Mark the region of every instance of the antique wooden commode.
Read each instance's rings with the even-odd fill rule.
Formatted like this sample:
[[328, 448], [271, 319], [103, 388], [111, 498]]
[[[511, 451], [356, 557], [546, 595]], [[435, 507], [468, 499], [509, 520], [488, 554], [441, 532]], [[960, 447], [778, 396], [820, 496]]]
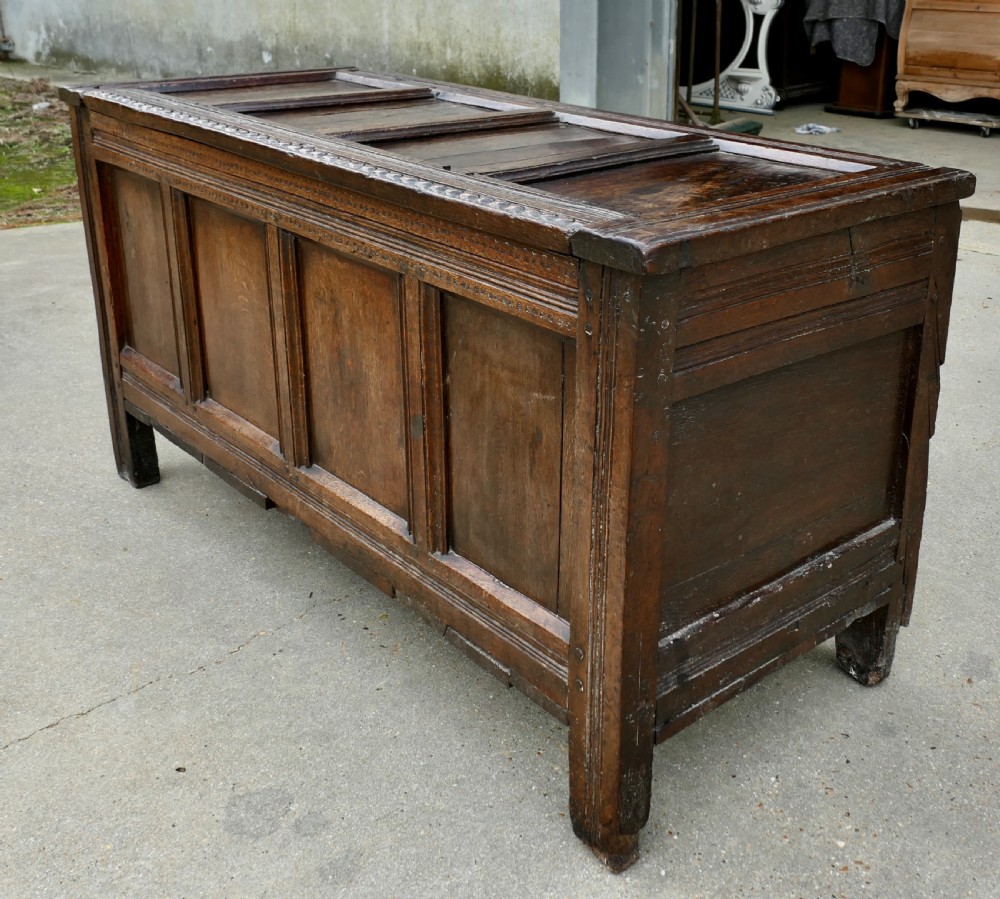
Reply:
[[115, 455], [121, 474], [138, 487], [158, 480], [154, 428], [252, 496], [303, 521], [323, 545], [426, 613], [464, 650], [570, 724], [570, 806], [575, 832], [617, 870], [631, 862], [648, 813], [653, 746], [768, 672], [834, 634], [841, 666], [864, 684], [887, 675], [899, 625], [907, 622], [914, 587], [928, 459], [953, 280], [961, 200], [973, 190], [969, 174], [848, 153], [820, 151], [434, 82], [331, 70], [69, 89]]

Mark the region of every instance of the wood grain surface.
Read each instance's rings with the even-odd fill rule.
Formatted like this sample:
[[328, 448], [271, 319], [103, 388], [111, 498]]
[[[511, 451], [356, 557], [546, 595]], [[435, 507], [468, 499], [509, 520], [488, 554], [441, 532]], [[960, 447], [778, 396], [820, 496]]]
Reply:
[[70, 104], [116, 466], [135, 487], [158, 480], [154, 428], [265, 508], [273, 506], [303, 522], [321, 546], [426, 617], [455, 647], [569, 724], [569, 810], [574, 830], [612, 870], [635, 861], [650, 802], [654, 745], [821, 641], [835, 636], [840, 667], [864, 685], [885, 679], [913, 599], [940, 367], [944, 360], [961, 209], [974, 184], [966, 173], [709, 131], [415, 78], [330, 69], [64, 89]]

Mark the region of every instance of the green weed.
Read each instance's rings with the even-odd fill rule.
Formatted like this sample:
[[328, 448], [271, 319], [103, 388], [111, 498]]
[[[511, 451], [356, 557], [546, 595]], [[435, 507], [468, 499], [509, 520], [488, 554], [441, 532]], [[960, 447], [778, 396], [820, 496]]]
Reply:
[[69, 122], [65, 106], [59, 99], [55, 88], [45, 81], [38, 80], [27, 82], [0, 78], [0, 228], [76, 219], [81, 216], [76, 190], [76, 173], [71, 148]]

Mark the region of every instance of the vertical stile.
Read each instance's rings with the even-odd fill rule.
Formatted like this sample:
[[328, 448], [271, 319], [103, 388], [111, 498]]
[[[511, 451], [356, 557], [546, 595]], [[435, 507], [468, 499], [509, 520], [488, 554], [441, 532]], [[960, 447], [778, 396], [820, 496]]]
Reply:
[[585, 567], [585, 551], [577, 535], [578, 523], [577, 498], [580, 492], [578, 484], [586, 482], [586, 475], [577, 471], [575, 444], [577, 430], [576, 417], [577, 350], [575, 341], [566, 339], [563, 343], [563, 365], [562, 452], [559, 527], [560, 540], [556, 611], [562, 618], [570, 620], [573, 604], [583, 600], [577, 576], [581, 566]]
[[431, 491], [428, 484], [427, 439], [426, 412], [427, 402], [422, 392], [423, 374], [423, 286], [417, 277], [411, 274], [402, 276], [401, 305], [401, 333], [403, 354], [405, 423], [410, 532], [417, 546], [426, 548], [431, 541], [429, 535], [432, 531], [430, 504]]
[[448, 549], [447, 525], [445, 398], [443, 367], [443, 336], [440, 291], [428, 285], [421, 285], [420, 308], [421, 333], [420, 352], [423, 377], [423, 419], [426, 510], [426, 550], [432, 553], [445, 553]]
[[647, 816], [651, 779], [655, 698], [656, 620], [657, 596], [644, 595], [628, 574], [630, 482], [633, 450], [633, 423], [639, 329], [640, 278], [612, 271], [604, 276], [601, 293], [586, 304], [586, 290], [594, 287], [585, 277], [580, 326], [581, 383], [578, 404], [588, 400], [595, 410], [593, 456], [596, 460], [590, 521], [590, 556], [586, 601], [572, 610], [569, 677], [571, 813], [575, 830], [611, 868], [619, 871], [635, 861], [639, 831]]
[[293, 468], [307, 463], [308, 449], [305, 437], [304, 388], [301, 343], [301, 329], [298, 311], [294, 236], [270, 224], [266, 231], [275, 376], [278, 395], [280, 440], [281, 451], [288, 465]]
[[192, 402], [191, 384], [195, 376], [192, 364], [192, 357], [188, 343], [190, 338], [185, 316], [184, 281], [190, 275], [186, 269], [189, 258], [179, 246], [179, 237], [184, 223], [178, 221], [184, 217], [183, 200], [179, 202], [176, 193], [167, 180], [161, 180], [160, 185], [161, 206], [167, 245], [167, 251], [170, 275], [172, 303], [180, 383], [186, 402]]
[[71, 118], [72, 134], [76, 155], [82, 209], [87, 226], [86, 233], [97, 312], [100, 345], [112, 442], [117, 470], [121, 476], [138, 488], [159, 482], [159, 470], [152, 428], [126, 413], [122, 391], [122, 374], [119, 354], [122, 346], [123, 304], [120, 292], [122, 279], [120, 269], [113, 255], [118, 242], [108, 218], [108, 210], [113, 209], [112, 200], [93, 154], [89, 125], [82, 109], [76, 109]]
[[189, 205], [185, 194], [177, 189], [170, 189], [169, 194], [171, 210], [167, 232], [172, 275], [175, 284], [177, 324], [182, 373], [181, 378], [186, 401], [191, 404], [204, 400], [206, 395], [206, 379], [201, 337], [200, 318], [198, 313]]
[[285, 350], [288, 366], [289, 410], [291, 422], [291, 450], [289, 461], [292, 467], [307, 467], [311, 465], [308, 411], [306, 388], [307, 375], [304, 352], [301, 283], [299, 272], [298, 240], [292, 233], [282, 230], [279, 234], [279, 255], [284, 304]]
[[939, 386], [939, 369], [944, 356], [947, 323], [956, 263], [957, 240], [961, 215], [960, 207], [956, 203], [935, 210], [933, 259], [914, 390], [906, 469], [901, 528], [897, 557], [904, 567], [904, 593], [900, 612], [902, 625], [908, 625], [912, 608], [926, 496], [929, 455], [929, 441], [934, 432]]

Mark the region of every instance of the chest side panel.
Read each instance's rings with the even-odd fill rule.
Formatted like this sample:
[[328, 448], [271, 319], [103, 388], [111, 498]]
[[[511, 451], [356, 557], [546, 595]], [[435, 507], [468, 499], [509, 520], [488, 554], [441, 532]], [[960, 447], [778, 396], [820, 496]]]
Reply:
[[833, 633], [868, 603], [884, 604], [901, 595], [904, 573], [896, 552], [901, 540], [905, 480], [922, 337], [932, 276], [934, 211], [927, 210], [871, 224], [864, 224], [726, 263], [681, 272], [676, 280], [680, 294], [673, 372], [657, 388], [671, 421], [662, 506], [658, 728], [661, 737], [673, 732], [784, 658]]

